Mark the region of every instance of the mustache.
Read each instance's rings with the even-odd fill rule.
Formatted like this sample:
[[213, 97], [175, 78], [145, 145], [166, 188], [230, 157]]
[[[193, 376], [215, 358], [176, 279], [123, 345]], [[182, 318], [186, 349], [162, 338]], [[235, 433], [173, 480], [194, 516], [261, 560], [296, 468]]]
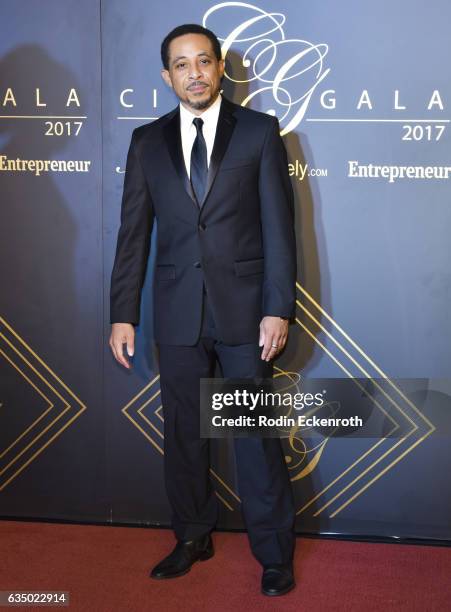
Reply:
[[203, 86], [208, 86], [208, 84], [203, 82], [197, 81], [199, 82], [191, 83], [190, 86], [186, 89], [190, 90], [192, 88], [197, 87], [202, 85]]

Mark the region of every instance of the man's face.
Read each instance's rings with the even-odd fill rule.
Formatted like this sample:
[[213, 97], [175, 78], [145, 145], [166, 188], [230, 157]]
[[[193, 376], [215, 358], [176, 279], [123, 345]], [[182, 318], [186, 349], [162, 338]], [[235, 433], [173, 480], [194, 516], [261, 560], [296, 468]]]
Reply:
[[197, 115], [210, 106], [215, 100], [220, 89], [221, 79], [224, 73], [224, 59], [218, 61], [214, 53], [210, 39], [202, 34], [185, 34], [172, 40], [169, 46], [169, 70], [163, 69], [161, 73], [164, 80], [173, 89], [183, 105]]

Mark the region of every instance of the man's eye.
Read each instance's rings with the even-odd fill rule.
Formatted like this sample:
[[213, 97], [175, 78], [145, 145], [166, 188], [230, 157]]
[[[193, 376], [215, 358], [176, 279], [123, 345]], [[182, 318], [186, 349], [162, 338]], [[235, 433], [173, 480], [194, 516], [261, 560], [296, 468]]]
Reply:
[[177, 65], [177, 68], [180, 68], [185, 66], [185, 64], [183, 63], [181, 63]]
[[202, 60], [201, 61], [205, 63], [210, 63], [210, 60], [206, 59]]

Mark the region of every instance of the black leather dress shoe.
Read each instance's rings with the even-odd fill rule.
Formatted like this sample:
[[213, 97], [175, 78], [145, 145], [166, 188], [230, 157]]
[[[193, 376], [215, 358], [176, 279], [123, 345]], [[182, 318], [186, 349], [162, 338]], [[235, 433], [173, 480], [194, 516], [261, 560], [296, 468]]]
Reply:
[[213, 543], [210, 534], [207, 534], [202, 537], [187, 541], [182, 539], [178, 541], [173, 551], [151, 570], [150, 577], [157, 579], [172, 578], [186, 574], [191, 568], [192, 564], [198, 560], [204, 561], [210, 558], [214, 555]]
[[293, 589], [295, 585], [292, 566], [291, 564], [275, 564], [264, 566], [261, 587], [261, 592], [266, 595], [273, 596], [283, 595]]

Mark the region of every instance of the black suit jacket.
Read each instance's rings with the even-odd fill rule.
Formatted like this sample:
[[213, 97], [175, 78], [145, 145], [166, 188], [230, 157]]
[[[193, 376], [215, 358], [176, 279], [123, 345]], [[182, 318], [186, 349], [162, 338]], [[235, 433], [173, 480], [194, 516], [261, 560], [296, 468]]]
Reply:
[[197, 203], [185, 167], [181, 143], [179, 106], [153, 122], [134, 129], [128, 151], [115, 259], [111, 277], [110, 298], [110, 322], [128, 322], [139, 325], [141, 293], [147, 265], [152, 227], [157, 219], [157, 244], [155, 274], [153, 284], [155, 341], [168, 344], [191, 345], [197, 341], [201, 323], [203, 282], [206, 288], [220, 339], [229, 345], [258, 341], [260, 320], [265, 315], [293, 317], [295, 312], [296, 248], [294, 225], [294, 196], [288, 173], [288, 161], [277, 118], [236, 104], [222, 97], [213, 150], [209, 166], [207, 189], [202, 203]]

